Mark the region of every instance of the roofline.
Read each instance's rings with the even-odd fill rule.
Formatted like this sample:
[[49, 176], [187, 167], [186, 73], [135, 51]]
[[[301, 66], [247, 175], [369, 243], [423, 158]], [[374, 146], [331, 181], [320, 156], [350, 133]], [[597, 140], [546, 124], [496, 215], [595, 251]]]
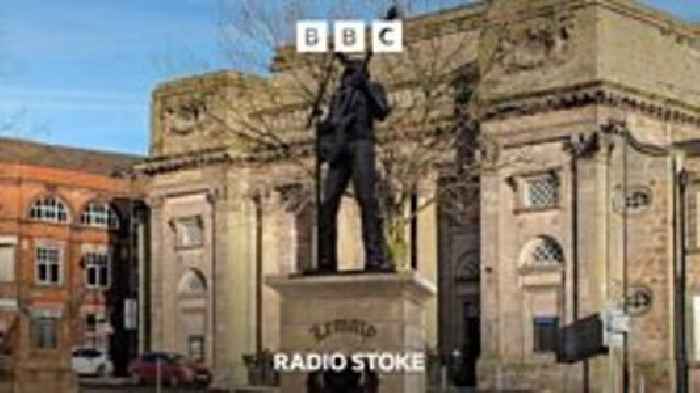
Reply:
[[[54, 144], [46, 142], [25, 138], [14, 137], [0, 136], [0, 143], [5, 142], [10, 142], [30, 144], [39, 146], [43, 146], [54, 149], [78, 151], [108, 156], [116, 156], [129, 159], [133, 159], [135, 161], [139, 161], [144, 159], [148, 156], [122, 152], [111, 150], [103, 150], [84, 148], [73, 146], [58, 144]], [[4, 160], [0, 157], [0, 161]]]

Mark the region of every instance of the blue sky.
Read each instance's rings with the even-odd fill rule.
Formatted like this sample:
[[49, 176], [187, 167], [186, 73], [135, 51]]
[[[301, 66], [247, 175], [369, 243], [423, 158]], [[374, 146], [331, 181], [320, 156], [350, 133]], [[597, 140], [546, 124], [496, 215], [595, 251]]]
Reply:
[[[219, 49], [217, 40], [218, 0], [3, 0], [0, 8], [0, 115], [6, 118], [11, 115], [20, 119], [14, 122], [20, 130], [9, 133], [53, 143], [134, 153], [147, 153], [150, 92], [158, 82], [180, 74], [224, 68], [228, 66]], [[650, 4], [689, 19], [700, 20], [700, 0], [648, 0]], [[260, 0], [274, 5], [276, 0]]]

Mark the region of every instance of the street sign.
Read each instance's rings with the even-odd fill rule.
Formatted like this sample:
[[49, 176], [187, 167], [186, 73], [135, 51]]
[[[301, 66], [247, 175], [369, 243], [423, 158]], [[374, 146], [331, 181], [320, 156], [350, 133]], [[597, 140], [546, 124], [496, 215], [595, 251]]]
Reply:
[[572, 363], [605, 353], [603, 342], [603, 323], [599, 315], [595, 314], [576, 321], [569, 325], [564, 327], [559, 330], [559, 344], [557, 350], [557, 361], [563, 363]]
[[128, 298], [124, 300], [124, 328], [127, 330], [135, 330], [137, 327], [137, 303], [136, 299]]
[[603, 345], [612, 348], [622, 347], [624, 334], [629, 333], [631, 329], [631, 320], [630, 316], [626, 314], [622, 308], [618, 307], [610, 307], [605, 310], [603, 317]]
[[693, 359], [696, 361], [700, 361], [700, 296], [693, 296], [692, 300], [693, 322], [693, 336], [694, 348]]
[[629, 333], [631, 329], [631, 320], [630, 316], [623, 313], [618, 315], [613, 315], [611, 322], [611, 332], [619, 334], [625, 333]]

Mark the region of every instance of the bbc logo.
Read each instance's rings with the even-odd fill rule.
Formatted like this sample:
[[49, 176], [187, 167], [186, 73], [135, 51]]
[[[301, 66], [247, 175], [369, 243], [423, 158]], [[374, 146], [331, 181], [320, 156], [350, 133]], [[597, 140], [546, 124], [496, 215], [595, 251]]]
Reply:
[[[329, 22], [321, 20], [306, 20], [297, 22], [296, 39], [296, 46], [297, 52], [305, 53], [312, 52], [320, 53], [329, 51]], [[333, 47], [335, 52], [356, 53], [365, 51], [366, 41], [366, 25], [364, 21], [352, 20], [338, 20], [333, 23]], [[393, 21], [379, 20], [371, 22], [371, 40], [373, 52], [390, 52], [394, 53], [403, 51], [403, 26], [401, 21]]]

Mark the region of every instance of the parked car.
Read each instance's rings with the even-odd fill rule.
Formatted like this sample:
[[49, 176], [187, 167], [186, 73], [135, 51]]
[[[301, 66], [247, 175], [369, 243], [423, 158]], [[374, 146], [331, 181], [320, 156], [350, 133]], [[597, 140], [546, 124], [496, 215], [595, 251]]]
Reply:
[[138, 384], [155, 383], [158, 377], [158, 363], [160, 363], [160, 373], [162, 382], [173, 386], [177, 386], [181, 384], [191, 384], [208, 385], [211, 380], [211, 374], [204, 366], [187, 360], [184, 356], [175, 353], [161, 352], [151, 352], [143, 354], [132, 362], [129, 366], [129, 372], [133, 380]]
[[75, 348], [72, 353], [72, 367], [75, 372], [80, 375], [95, 375], [103, 377], [111, 375], [114, 370], [113, 365], [106, 353], [98, 349], [92, 348]]

